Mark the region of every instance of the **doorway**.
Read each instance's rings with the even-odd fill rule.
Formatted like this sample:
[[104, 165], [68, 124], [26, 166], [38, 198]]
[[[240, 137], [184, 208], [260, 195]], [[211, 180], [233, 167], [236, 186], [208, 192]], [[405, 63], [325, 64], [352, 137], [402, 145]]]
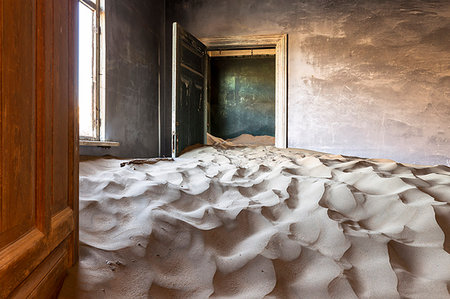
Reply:
[[229, 51], [229, 55], [233, 55], [232, 52], [242, 52], [237, 56], [243, 56], [242, 53], [247, 52], [246, 56], [251, 55], [274, 55], [275, 65], [275, 111], [274, 115], [275, 123], [275, 146], [279, 148], [287, 148], [287, 34], [281, 34], [279, 35], [265, 35], [243, 36], [208, 38], [199, 39], [207, 47], [209, 56], [213, 56], [219, 52]]
[[275, 51], [275, 117], [275, 146], [279, 148], [286, 148], [287, 142], [287, 35], [272, 35], [212, 38], [207, 38], [200, 40], [182, 28], [176, 21], [173, 25], [172, 67], [172, 156], [177, 157], [189, 147], [198, 144], [206, 144], [208, 124], [208, 106], [210, 91], [208, 82], [210, 82], [210, 58], [208, 54], [215, 51], [239, 50], [252, 51], [271, 49]]
[[272, 144], [274, 143], [275, 131], [275, 49], [209, 51], [210, 63], [210, 92], [208, 110], [208, 132], [214, 136], [224, 139], [231, 139], [246, 134], [253, 136], [261, 136], [272, 137]]

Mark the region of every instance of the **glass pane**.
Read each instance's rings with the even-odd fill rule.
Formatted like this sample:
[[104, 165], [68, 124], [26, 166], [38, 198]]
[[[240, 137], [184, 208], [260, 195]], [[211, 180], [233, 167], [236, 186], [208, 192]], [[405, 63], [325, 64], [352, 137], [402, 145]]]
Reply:
[[80, 136], [95, 137], [93, 120], [94, 116], [95, 99], [94, 94], [94, 74], [95, 58], [94, 35], [95, 13], [85, 5], [79, 2], [79, 91], [79, 124]]

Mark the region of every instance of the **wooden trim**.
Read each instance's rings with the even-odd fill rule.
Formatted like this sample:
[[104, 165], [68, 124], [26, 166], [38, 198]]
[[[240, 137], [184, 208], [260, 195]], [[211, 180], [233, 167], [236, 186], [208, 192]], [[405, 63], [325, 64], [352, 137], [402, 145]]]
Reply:
[[96, 0], [95, 19], [96, 20], [95, 37], [96, 41], [95, 42], [95, 112], [94, 110], [95, 118], [95, 135], [97, 140], [100, 140], [101, 136], [100, 132], [101, 126], [101, 114], [100, 109], [102, 108], [100, 99], [101, 93], [100, 89], [101, 87], [100, 69], [101, 67], [101, 46], [100, 41], [101, 43], [100, 35], [101, 31], [100, 24], [100, 10], [98, 6], [98, 0]]
[[36, 167], [36, 225], [37, 228], [44, 233], [48, 232], [49, 227], [49, 223], [47, 215], [49, 203], [48, 203], [45, 191], [46, 181], [46, 163], [45, 159], [46, 153], [46, 145], [45, 140], [46, 132], [45, 128], [46, 124], [46, 116], [45, 112], [46, 108], [46, 103], [45, 99], [46, 91], [46, 76], [45, 69], [46, 65], [45, 52], [45, 35], [46, 9], [46, 5], [44, 1], [40, 0], [36, 2], [36, 86], [39, 86], [36, 91]]
[[[3, 9], [4, 1], [0, 1], [0, 148], [3, 148], [3, 60], [2, 62], [3, 54]], [[0, 150], [0, 233], [6, 225], [4, 222], [5, 217], [3, 207], [3, 166], [3, 152], [4, 151]]]
[[207, 47], [209, 51], [216, 50], [244, 49], [254, 49], [261, 48], [276, 47], [282, 39], [288, 38], [286, 34], [281, 34], [279, 35], [264, 35], [242, 36], [221, 37], [203, 38], [200, 39]]
[[227, 57], [244, 56], [248, 56], [269, 55], [276, 55], [276, 49], [274, 48], [268, 48], [266, 49], [254, 49], [222, 50], [208, 51], [208, 55], [211, 57]]
[[204, 99], [203, 103], [204, 115], [204, 135], [203, 144], [207, 144], [207, 138], [209, 122], [209, 115], [208, 100], [210, 97], [210, 72], [211, 74], [210, 67], [210, 58], [207, 54], [204, 57], [204, 62], [203, 64], [205, 69], [204, 70], [205, 75], [204, 78], [204, 93], [203, 95]]
[[[97, 11], [99, 16], [99, 23], [98, 25], [100, 29], [99, 36], [99, 67], [98, 65], [99, 75], [98, 83], [99, 95], [99, 134], [100, 140], [106, 140], [106, 50], [106, 11], [105, 0], [97, 0], [98, 5], [99, 7]], [[78, 27], [75, 31], [78, 32]], [[75, 18], [78, 20], [78, 17]]]
[[[78, 0], [34, 0], [32, 1], [0, 1], [0, 65], [6, 61], [1, 61], [6, 49], [10, 52], [17, 49], [21, 53], [30, 53], [28, 67], [22, 63], [12, 66], [11, 72], [5, 73], [2, 69], [11, 68], [8, 64], [0, 68], [0, 126], [8, 122], [8, 131], [13, 124], [16, 129], [30, 131], [29, 145], [17, 146], [18, 157], [27, 157], [33, 161], [28, 170], [22, 171], [17, 175], [25, 175], [23, 182], [13, 186], [17, 188], [27, 187], [32, 190], [25, 201], [9, 190], [9, 186], [5, 185], [6, 172], [4, 164], [0, 169], [4, 176], [0, 185], [4, 193], [8, 190], [6, 195], [0, 195], [4, 205], [0, 204], [0, 210], [5, 209], [6, 215], [0, 215], [5, 235], [0, 234], [0, 280], [0, 298], [7, 298], [13, 292], [20, 298], [28, 297], [48, 298], [54, 294], [63, 278], [65, 270], [77, 260], [77, 228], [78, 200], [78, 162], [77, 77], [77, 18]], [[21, 108], [11, 109], [11, 116], [5, 117], [5, 103], [6, 95], [1, 86], [5, 82], [14, 82], [15, 76], [20, 72], [30, 77], [25, 87], [27, 93], [19, 94], [21, 100], [24, 94], [30, 103], [27, 115], [27, 120], [22, 127], [17, 127], [13, 117], [20, 114]], [[8, 202], [27, 211], [31, 208], [34, 213], [16, 225], [14, 213], [8, 215]], [[52, 216], [53, 198], [56, 190], [60, 191], [58, 195], [61, 204], [57, 206], [58, 213]], [[5, 42], [16, 40], [22, 42], [7, 48]], [[64, 186], [55, 186], [56, 175], [64, 182]], [[63, 166], [54, 170], [54, 162]], [[4, 31], [7, 25], [14, 31]], [[29, 174], [33, 175], [31, 183], [27, 178]], [[7, 177], [18, 177], [14, 172]], [[54, 254], [56, 248], [60, 248], [57, 255]], [[33, 93], [27, 91], [31, 86]], [[30, 39], [23, 39], [31, 34]], [[14, 226], [9, 227], [9, 220]], [[0, 155], [5, 154], [0, 149]], [[6, 161], [0, 159], [0, 164]], [[67, 151], [61, 149], [68, 147]]]
[[37, 229], [33, 230], [20, 239], [1, 251], [0, 256], [0, 298], [4, 298], [20, 283], [64, 240], [70, 235], [74, 228], [73, 212], [71, 208], [67, 208], [57, 214], [52, 218], [51, 231], [49, 237], [45, 238], [44, 234]]
[[67, 242], [64, 242], [54, 250], [31, 274], [21, 285], [16, 288], [14, 292], [9, 296], [12, 298], [55, 298], [64, 280], [64, 273], [66, 269], [65, 262], [67, 255]]
[[180, 66], [186, 69], [202, 78], [204, 78], [204, 75], [197, 71], [187, 65], [183, 63], [180, 63]]
[[[42, 260], [46, 255], [44, 252], [40, 251], [45, 241], [44, 234], [37, 229], [35, 229], [5, 249], [2, 250], [0, 256], [0, 298], [6, 298], [17, 285], [27, 277], [28, 273], [32, 271]], [[12, 275], [5, 275], [9, 273], [15, 273]]]
[[49, 244], [53, 246], [52, 250], [60, 243], [73, 231], [74, 227], [74, 212], [71, 207], [68, 207], [63, 210], [51, 218], [51, 232], [48, 238]]
[[287, 148], [287, 60], [287, 44], [288, 38], [286, 33], [281, 35], [266, 35], [244, 36], [226, 37], [206, 38], [200, 39], [208, 48], [209, 51], [247, 49], [275, 48], [276, 70], [276, 80], [275, 91], [276, 95], [275, 104], [275, 146], [279, 148]]
[[276, 92], [275, 123], [276, 121], [275, 130], [275, 146], [279, 148], [287, 148], [287, 105], [288, 101], [287, 90], [287, 35], [283, 35], [278, 41], [276, 47]]
[[105, 141], [87, 140], [80, 140], [79, 143], [80, 146], [91, 146], [110, 147], [115, 147], [120, 146], [120, 144], [119, 142], [109, 141]]
[[69, 186], [71, 186], [68, 191], [69, 201], [69, 209], [72, 208], [73, 228], [72, 238], [69, 243], [69, 252], [70, 266], [78, 262], [79, 248], [79, 237], [78, 233], [79, 229], [79, 149], [79, 132], [78, 103], [78, 31], [78, 0], [72, 0], [69, 3], [69, 54], [69, 94], [70, 98], [69, 107], [69, 179]]

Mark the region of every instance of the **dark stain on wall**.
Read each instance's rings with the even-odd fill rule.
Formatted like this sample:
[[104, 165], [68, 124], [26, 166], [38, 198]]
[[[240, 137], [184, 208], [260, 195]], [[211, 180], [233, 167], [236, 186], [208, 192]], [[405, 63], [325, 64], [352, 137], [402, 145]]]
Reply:
[[159, 137], [158, 100], [159, 77], [164, 71], [160, 62], [164, 44], [164, 16], [165, 12], [164, 1], [154, 0], [150, 1], [132, 0], [128, 1], [116, 0], [107, 0], [106, 5], [106, 125], [106, 139], [120, 142], [120, 146], [107, 149], [95, 147], [80, 147], [80, 155], [112, 155], [122, 157], [155, 157], [159, 155]]
[[275, 133], [275, 57], [254, 57], [224, 57], [211, 59], [211, 84], [210, 119], [211, 125], [210, 130], [213, 135], [226, 139], [236, 137], [242, 134], [250, 134], [256, 136], [268, 135], [273, 137]]
[[288, 33], [288, 146], [356, 156], [376, 158], [390, 158], [401, 162], [450, 165], [450, 33], [450, 0], [397, 0], [393, 1], [373, 0], [309, 0], [305, 1], [289, 0], [216, 0], [167, 0], [166, 5], [168, 25], [175, 20], [199, 38], [207, 37]]

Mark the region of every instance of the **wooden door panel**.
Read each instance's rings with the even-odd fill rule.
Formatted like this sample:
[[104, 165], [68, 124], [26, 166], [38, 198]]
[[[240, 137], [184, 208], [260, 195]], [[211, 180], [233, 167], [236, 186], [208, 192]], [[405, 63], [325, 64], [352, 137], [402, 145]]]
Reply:
[[0, 162], [0, 299], [10, 296], [21, 298], [29, 296], [34, 297], [54, 295], [62, 280], [65, 270], [77, 259], [77, 209], [78, 155], [76, 81], [76, 58], [77, 0], [2, 0], [0, 7]]
[[[3, 48], [2, 55], [2, 104], [1, 114], [2, 120], [1, 137], [1, 163], [2, 167], [1, 204], [2, 213], [1, 222], [2, 241], [0, 247], [20, 236], [31, 229], [34, 223], [34, 210], [35, 150], [32, 145], [35, 141], [34, 127], [35, 113], [34, 72], [33, 68], [35, 57], [32, 45], [34, 38], [34, 29], [33, 19], [34, 7], [32, 0], [18, 2], [14, 1], [6, 1], [3, 5], [3, 10], [15, 12], [3, 15], [3, 31], [9, 33], [3, 35], [3, 45], [9, 45]], [[9, 198], [15, 198], [15, 200], [5, 200]]]
[[207, 55], [206, 50], [206, 46], [176, 23], [173, 23], [173, 34], [172, 95], [172, 156], [179, 156], [185, 148], [195, 144], [201, 144], [205, 142], [206, 138], [206, 121], [205, 117], [206, 105], [205, 101], [206, 67]]
[[69, 55], [68, 42], [69, 24], [67, 20], [69, 16], [68, 7], [68, 1], [54, 1], [54, 35], [54, 74], [53, 96], [62, 100], [54, 102], [54, 118], [53, 149], [54, 153], [53, 158], [53, 193], [51, 210], [53, 215], [62, 210], [68, 206], [68, 172], [69, 150], [68, 152], [69, 142], [68, 128], [69, 126], [69, 92], [68, 88], [69, 64]]
[[[23, 283], [10, 294], [10, 297], [19, 299], [26, 298], [52, 298], [54, 295], [54, 291], [63, 281], [68, 257], [67, 253], [68, 249], [68, 242], [64, 241], [49, 255]], [[41, 286], [36, 289], [35, 285]]]
[[[0, 298], [5, 298], [22, 283], [26, 282], [26, 278], [32, 273], [37, 266], [39, 266], [46, 257], [51, 254], [54, 249], [67, 239], [74, 230], [74, 220], [72, 209], [67, 209], [52, 218], [51, 231], [47, 236], [37, 229], [34, 229], [21, 238], [17, 240], [0, 252]], [[68, 255], [73, 248], [66, 248]], [[71, 264], [68, 260], [67, 264]]]

